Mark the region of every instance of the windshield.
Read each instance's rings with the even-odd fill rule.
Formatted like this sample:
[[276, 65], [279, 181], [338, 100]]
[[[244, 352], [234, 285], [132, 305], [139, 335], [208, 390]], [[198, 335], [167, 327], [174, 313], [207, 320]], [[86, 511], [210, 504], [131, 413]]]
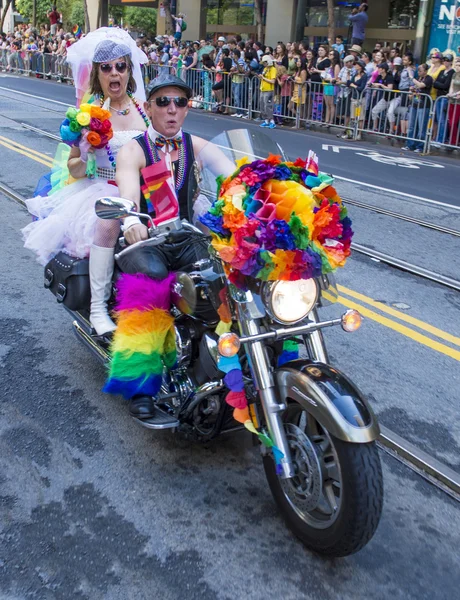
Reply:
[[246, 156], [250, 161], [260, 158], [266, 158], [270, 154], [286, 156], [281, 146], [267, 135], [261, 132], [255, 132], [244, 129], [234, 129], [223, 132], [209, 141], [197, 157], [201, 176], [200, 191], [211, 201], [216, 200], [217, 188], [216, 178], [220, 175], [226, 177], [235, 171], [237, 167], [237, 161]]

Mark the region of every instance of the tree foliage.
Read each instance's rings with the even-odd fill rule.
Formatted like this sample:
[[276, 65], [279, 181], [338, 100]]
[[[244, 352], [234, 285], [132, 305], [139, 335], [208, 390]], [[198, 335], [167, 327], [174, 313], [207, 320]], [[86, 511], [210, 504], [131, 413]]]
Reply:
[[124, 27], [129, 26], [129, 28], [144, 33], [148, 36], [152, 36], [156, 33], [157, 15], [156, 9], [139, 7], [125, 7], [124, 10], [123, 19]]

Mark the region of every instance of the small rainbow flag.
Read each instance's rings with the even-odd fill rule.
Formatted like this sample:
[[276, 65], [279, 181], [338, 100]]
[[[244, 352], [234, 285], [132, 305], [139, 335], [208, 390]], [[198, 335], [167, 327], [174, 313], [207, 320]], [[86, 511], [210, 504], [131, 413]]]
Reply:
[[174, 181], [172, 175], [169, 155], [167, 155], [159, 161], [141, 170], [144, 183], [141, 187], [142, 192], [146, 201], [148, 213], [155, 213], [154, 223], [157, 225], [164, 221], [179, 216], [179, 206], [175, 190]]
[[74, 36], [78, 38], [79, 37], [82, 35], [82, 31], [80, 26], [78, 25], [74, 25], [72, 29], [72, 32]]

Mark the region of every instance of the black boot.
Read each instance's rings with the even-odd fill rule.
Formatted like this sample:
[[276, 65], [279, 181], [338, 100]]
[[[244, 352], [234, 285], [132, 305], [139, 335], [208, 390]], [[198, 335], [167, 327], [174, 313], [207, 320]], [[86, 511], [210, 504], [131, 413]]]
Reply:
[[151, 418], [155, 412], [155, 408], [153, 399], [151, 396], [143, 395], [137, 395], [130, 399], [129, 410], [131, 416], [140, 419], [144, 419]]

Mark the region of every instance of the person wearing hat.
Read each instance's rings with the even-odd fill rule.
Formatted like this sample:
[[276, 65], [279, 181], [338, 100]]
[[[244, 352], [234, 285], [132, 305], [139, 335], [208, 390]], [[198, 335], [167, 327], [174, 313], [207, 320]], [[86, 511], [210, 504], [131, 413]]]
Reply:
[[354, 65], [354, 59], [353, 55], [347, 55], [344, 60], [344, 65], [339, 73], [337, 84], [340, 86], [337, 97], [337, 115], [339, 122], [343, 120], [346, 128], [347, 128], [343, 134], [339, 134], [337, 135], [345, 139], [351, 139], [352, 133], [348, 128], [350, 120], [350, 115], [352, 91], [350, 85], [356, 73]]
[[357, 45], [362, 46], [365, 39], [365, 29], [367, 25], [368, 21], [368, 4], [363, 2], [358, 9], [354, 8], [349, 18], [352, 25], [352, 39], [351, 41], [352, 45]]
[[273, 105], [274, 91], [277, 73], [273, 58], [269, 55], [263, 55], [261, 62], [263, 69], [262, 73], [258, 75], [260, 82], [260, 103], [261, 117], [263, 121], [260, 126], [263, 127], [267, 127], [272, 129], [276, 127], [273, 116]]
[[[349, 86], [351, 89], [351, 114], [353, 119], [358, 121], [358, 130], [362, 129], [366, 111], [365, 112], [366, 98], [362, 95], [365, 89], [368, 81], [368, 76], [366, 72], [366, 64], [363, 60], [359, 60], [354, 64], [355, 72], [352, 76]], [[361, 140], [361, 133], [358, 131], [358, 135], [356, 139]]]
[[434, 82], [433, 87], [436, 91], [435, 114], [435, 118], [433, 130], [433, 140], [437, 143], [445, 143], [448, 102], [447, 95], [449, 91], [454, 73], [453, 64], [453, 55], [449, 53], [444, 53], [443, 60], [444, 70], [440, 72], [437, 78]]
[[[148, 130], [125, 145], [119, 153], [116, 179], [121, 196], [134, 202], [139, 212], [161, 218], [162, 214], [155, 205], [155, 198], [147, 191], [142, 191], [148, 171], [153, 164], [163, 162], [165, 167], [172, 166], [175, 192], [180, 218], [192, 222], [198, 182], [196, 171], [205, 160], [207, 141], [183, 131], [182, 127], [188, 112], [188, 103], [193, 91], [185, 82], [173, 75], [163, 75], [152, 80], [147, 89], [147, 99], [144, 106], [151, 123]], [[131, 290], [124, 283], [131, 275], [144, 274], [161, 285], [171, 285], [166, 281], [169, 273], [183, 270], [192, 263], [209, 256], [207, 241], [189, 230], [184, 229], [174, 232], [165, 242], [155, 246], [148, 245], [120, 257], [118, 263], [122, 271], [124, 300], [129, 306], [132, 300], [138, 306], [142, 299], [137, 296], [138, 288]], [[114, 333], [113, 348], [118, 348], [120, 342], [126, 351], [123, 356], [117, 355], [117, 362], [104, 390], [109, 393], [120, 393], [130, 399], [130, 414], [138, 418], [149, 418], [155, 409], [152, 396], [155, 392], [150, 381], [132, 373], [132, 363], [129, 359], [135, 349], [130, 347], [130, 338], [124, 334], [126, 315], [119, 313], [118, 330]], [[129, 216], [122, 221], [125, 240], [130, 245], [148, 238], [148, 229], [137, 217]], [[235, 168], [214, 145], [210, 144], [208, 168], [215, 162], [213, 172], [227, 174]], [[140, 331], [143, 326], [141, 319], [145, 314], [145, 331], [154, 335], [158, 324], [159, 313], [150, 314], [157, 297], [152, 297], [149, 305], [137, 320], [137, 327]], [[164, 319], [171, 319], [169, 312], [161, 305]], [[118, 379], [112, 373], [123, 371], [123, 380]], [[175, 206], [170, 196], [168, 209]]]
[[222, 50], [226, 44], [226, 38], [223, 36], [219, 36], [217, 42], [217, 50], [215, 60], [215, 65], [217, 66], [221, 60], [222, 58]]
[[[89, 93], [88, 103], [111, 111], [110, 122], [113, 134], [104, 147], [94, 151], [84, 136], [79, 141], [79, 145], [71, 147], [67, 162], [68, 171], [76, 181], [46, 197], [38, 196], [27, 201], [28, 210], [38, 219], [22, 230], [26, 247], [35, 252], [40, 263], [45, 265], [62, 250], [78, 258], [84, 258], [90, 254], [89, 267], [91, 291], [91, 308], [90, 321], [97, 335], [103, 337], [116, 328], [107, 311], [107, 303], [111, 295], [114, 260], [114, 247], [119, 236], [120, 227], [118, 221], [105, 221], [97, 218], [93, 205], [99, 196], [116, 196], [115, 175], [118, 158], [116, 153], [124, 144], [145, 130], [149, 122], [142, 105], [145, 96], [139, 61], [143, 58], [128, 32], [112, 28], [103, 28], [90, 33], [86, 38], [75, 43], [69, 50], [68, 59], [71, 63], [78, 99], [82, 99], [83, 90]], [[96, 159], [96, 178], [86, 177], [88, 157], [94, 152]], [[91, 70], [87, 70], [90, 57]]]
[[357, 61], [361, 56], [362, 52], [362, 48], [360, 45], [354, 44], [350, 47], [349, 51], [349, 55], [350, 53]]

